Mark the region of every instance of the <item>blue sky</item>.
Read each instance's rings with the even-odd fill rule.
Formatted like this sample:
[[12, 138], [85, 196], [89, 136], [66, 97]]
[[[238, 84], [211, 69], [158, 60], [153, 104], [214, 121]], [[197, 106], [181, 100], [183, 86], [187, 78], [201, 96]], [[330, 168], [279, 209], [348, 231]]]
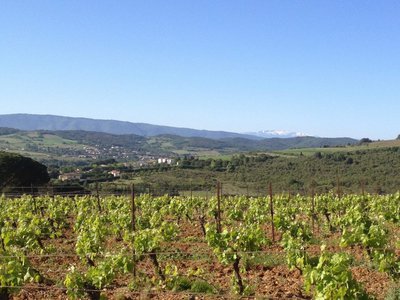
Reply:
[[298, 131], [320, 136], [349, 136], [357, 138], [390, 139], [400, 134], [400, 1], [143, 1], [52, 1], [48, 0], [28, 1], [2, 0], [0, 4], [0, 94], [1, 114], [22, 112], [121, 120], [202, 129], [242, 132], [275, 129]]

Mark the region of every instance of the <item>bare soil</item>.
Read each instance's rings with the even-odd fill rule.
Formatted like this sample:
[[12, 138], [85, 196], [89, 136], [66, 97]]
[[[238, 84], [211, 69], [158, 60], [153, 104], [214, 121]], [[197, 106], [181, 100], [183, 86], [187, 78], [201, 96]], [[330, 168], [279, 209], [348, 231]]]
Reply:
[[[187, 292], [174, 292], [156, 284], [158, 279], [150, 259], [145, 256], [138, 262], [138, 272], [143, 279], [140, 287], [136, 290], [127, 287], [135, 280], [132, 275], [119, 276], [108, 289], [101, 292], [110, 299], [236, 299], [312, 299], [312, 295], [305, 293], [302, 275], [298, 270], [291, 270], [284, 264], [285, 254], [279, 243], [281, 235], [277, 230], [275, 243], [264, 248], [262, 256], [271, 257], [270, 262], [257, 263], [244, 266], [244, 261], [241, 262], [245, 270], [242, 274], [243, 279], [250, 287], [250, 296], [240, 297], [233, 292], [232, 285], [233, 267], [220, 264], [204, 239], [200, 226], [196, 223], [183, 222], [179, 225], [181, 230], [176, 240], [164, 245], [165, 254], [160, 254], [159, 259], [162, 266], [168, 264], [177, 266], [179, 273], [184, 276], [191, 270], [203, 270], [201, 278], [219, 291], [215, 294], [199, 294]], [[30, 258], [30, 262], [43, 276], [52, 281], [45, 284], [28, 284], [11, 298], [16, 300], [39, 299], [68, 299], [63, 283], [69, 267], [73, 265], [84, 271], [86, 267], [75, 254], [75, 234], [72, 229], [67, 229], [62, 238], [44, 241], [46, 245], [54, 245], [56, 252], [48, 257], [35, 256]], [[388, 275], [374, 270], [367, 263], [361, 263], [351, 268], [354, 278], [363, 285], [367, 292], [380, 300], [385, 298], [392, 281]], [[345, 251], [352, 255], [356, 261], [363, 261], [367, 259], [362, 248], [356, 247], [341, 249], [338, 244], [338, 234], [332, 234], [329, 238], [323, 237], [327, 244], [328, 251], [334, 252]], [[317, 240], [321, 237], [316, 233], [317, 243], [308, 246], [307, 251], [312, 257], [320, 254], [320, 244]], [[113, 236], [106, 244], [111, 249], [125, 247], [122, 242], [118, 241]], [[264, 229], [267, 236], [271, 239], [271, 228], [267, 225]], [[280, 258], [277, 262], [274, 258]]]

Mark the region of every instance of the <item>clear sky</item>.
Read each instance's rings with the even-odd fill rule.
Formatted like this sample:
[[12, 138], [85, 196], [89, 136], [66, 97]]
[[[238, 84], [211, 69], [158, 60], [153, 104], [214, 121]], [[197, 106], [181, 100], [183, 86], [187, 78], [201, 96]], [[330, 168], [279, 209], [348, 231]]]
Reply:
[[121, 120], [202, 129], [242, 132], [275, 129], [298, 131], [320, 136], [349, 136], [357, 138], [390, 139], [400, 134], [400, 1], [344, 1], [285, 1], [281, 0], [171, 1], [104, 1], [0, 0], [0, 114], [17, 113], [32, 113]]

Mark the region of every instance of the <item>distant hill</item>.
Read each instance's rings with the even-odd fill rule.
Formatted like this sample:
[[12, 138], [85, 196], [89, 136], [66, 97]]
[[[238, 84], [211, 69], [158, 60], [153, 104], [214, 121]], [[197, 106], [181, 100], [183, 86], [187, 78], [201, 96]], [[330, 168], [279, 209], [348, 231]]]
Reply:
[[123, 134], [133, 134], [147, 137], [167, 134], [185, 137], [200, 137], [213, 139], [232, 138], [240, 137], [250, 139], [261, 139], [260, 137], [244, 134], [222, 131], [216, 131], [202, 130], [156, 125], [141, 123], [136, 123], [112, 120], [103, 120], [84, 118], [66, 117], [62, 116], [48, 115], [22, 114], [9, 114], [7, 115], [0, 115], [0, 127], [5, 127], [31, 131], [38, 130], [49, 130], [53, 131], [64, 130], [79, 130], [122, 135]]
[[0, 151], [10, 151], [34, 158], [42, 162], [53, 163], [60, 161], [104, 159], [111, 158], [126, 161], [138, 161], [146, 157], [165, 156], [174, 157], [180, 155], [188, 155], [202, 157], [216, 156], [251, 151], [261, 151], [266, 152], [289, 149], [304, 148], [336, 147], [351, 144], [357, 144], [357, 140], [346, 138], [322, 138], [312, 137], [280, 138], [257, 140], [238, 138], [213, 139], [201, 137], [185, 137], [167, 134], [148, 137], [132, 134], [115, 134], [77, 130], [60, 130], [54, 131], [48, 130], [26, 131], [7, 128], [0, 128]]
[[3, 135], [7, 135], [19, 132], [19, 130], [17, 129], [4, 127], [0, 127], [0, 136]]
[[349, 138], [330, 138], [308, 137], [282, 138], [272, 138], [260, 140], [251, 140], [243, 138], [226, 138], [218, 140], [215, 140], [203, 138], [190, 138], [168, 135], [157, 136], [158, 139], [173, 145], [175, 149], [196, 148], [204, 148], [220, 150], [249, 151], [272, 151], [289, 149], [300, 148], [338, 147], [337, 146], [353, 145], [359, 141]]
[[201, 137], [184, 137], [176, 135], [165, 134], [152, 137], [145, 137], [132, 134], [116, 135], [98, 132], [76, 131], [48, 131], [47, 133], [53, 134], [63, 138], [76, 141], [80, 143], [89, 143], [92, 145], [101, 145], [106, 146], [117, 145], [123, 147], [141, 147], [149, 151], [160, 150], [173, 152], [177, 150], [199, 149], [206, 150], [216, 150], [224, 152], [253, 151], [271, 151], [300, 148], [338, 147], [337, 146], [353, 145], [359, 141], [349, 138], [323, 138], [313, 137], [277, 138], [258, 140], [254, 140], [243, 138], [224, 138], [219, 140]]

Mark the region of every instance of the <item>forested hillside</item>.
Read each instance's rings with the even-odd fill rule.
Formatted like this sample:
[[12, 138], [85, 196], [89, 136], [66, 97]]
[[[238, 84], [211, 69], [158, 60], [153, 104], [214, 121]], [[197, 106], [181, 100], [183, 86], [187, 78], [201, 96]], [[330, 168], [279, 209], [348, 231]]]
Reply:
[[46, 184], [50, 180], [49, 176], [47, 172], [47, 167], [35, 161], [30, 158], [24, 157], [20, 155], [0, 151], [0, 188], [2, 189], [8, 187], [17, 187], [21, 186], [26, 187], [35, 186]]
[[162, 194], [164, 190], [174, 187], [178, 190], [205, 190], [214, 191], [217, 180], [224, 183], [224, 192], [228, 194], [240, 194], [261, 195], [267, 193], [269, 183], [272, 183], [275, 192], [286, 192], [308, 194], [313, 190], [318, 193], [329, 192], [329, 191], [345, 193], [360, 193], [364, 190], [370, 193], [392, 193], [400, 190], [400, 177], [398, 173], [400, 169], [400, 147], [389, 147], [367, 150], [357, 150], [346, 152], [316, 152], [312, 155], [287, 156], [264, 154], [250, 154], [234, 156], [229, 160], [215, 159], [204, 160], [193, 158], [179, 160], [179, 167], [162, 167], [157, 172], [153, 170], [130, 176], [140, 176], [140, 181], [147, 183]]

